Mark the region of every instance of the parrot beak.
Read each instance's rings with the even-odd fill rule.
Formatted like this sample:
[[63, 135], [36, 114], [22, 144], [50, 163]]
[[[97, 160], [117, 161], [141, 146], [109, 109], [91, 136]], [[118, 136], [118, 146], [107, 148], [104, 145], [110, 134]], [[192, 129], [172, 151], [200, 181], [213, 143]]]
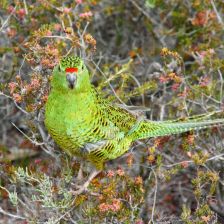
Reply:
[[66, 75], [66, 79], [68, 83], [69, 88], [72, 89], [73, 89], [76, 83], [77, 77], [76, 73], [74, 72], [72, 73], [67, 73]]

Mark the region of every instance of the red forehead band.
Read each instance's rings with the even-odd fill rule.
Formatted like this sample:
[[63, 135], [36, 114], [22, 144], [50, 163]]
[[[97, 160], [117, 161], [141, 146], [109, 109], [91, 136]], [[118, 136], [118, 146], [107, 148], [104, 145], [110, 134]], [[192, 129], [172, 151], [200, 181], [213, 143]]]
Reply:
[[69, 73], [78, 72], [78, 68], [74, 67], [70, 67], [72, 68], [67, 68], [65, 69], [66, 73]]

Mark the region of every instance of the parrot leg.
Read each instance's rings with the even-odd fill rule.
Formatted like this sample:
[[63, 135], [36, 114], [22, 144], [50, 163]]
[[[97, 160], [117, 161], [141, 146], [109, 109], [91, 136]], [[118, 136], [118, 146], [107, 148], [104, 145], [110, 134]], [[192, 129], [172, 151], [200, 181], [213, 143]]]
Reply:
[[77, 195], [82, 193], [86, 191], [88, 191], [88, 189], [87, 189], [92, 180], [102, 171], [100, 170], [96, 170], [95, 168], [90, 174], [87, 180], [84, 184], [80, 185], [75, 185], [76, 188], [78, 188], [78, 190], [71, 190], [71, 192], [73, 195]]

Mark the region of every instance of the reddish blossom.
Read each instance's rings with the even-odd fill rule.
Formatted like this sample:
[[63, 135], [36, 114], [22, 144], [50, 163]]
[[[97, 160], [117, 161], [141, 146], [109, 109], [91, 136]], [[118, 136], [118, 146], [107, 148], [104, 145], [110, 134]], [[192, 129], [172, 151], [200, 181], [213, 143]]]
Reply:
[[36, 89], [35, 90], [40, 88], [40, 80], [37, 78], [32, 78], [31, 81], [30, 85], [32, 89]]
[[139, 177], [136, 177], [134, 182], [135, 182], [136, 185], [142, 185], [143, 183], [142, 177], [138, 176]]
[[129, 154], [126, 161], [129, 167], [132, 166], [134, 159], [134, 158], [133, 154]]
[[56, 64], [58, 62], [55, 62], [49, 59], [45, 58], [44, 57], [41, 61], [41, 63], [44, 67], [53, 68]]
[[8, 28], [7, 30], [7, 34], [9, 38], [12, 38], [16, 36], [17, 32], [15, 28]]
[[47, 36], [51, 36], [52, 34], [53, 33], [49, 30], [47, 30], [45, 34]]
[[212, 19], [216, 19], [217, 17], [216, 13], [214, 11], [210, 11], [209, 14], [209, 18]]
[[79, 14], [79, 17], [82, 18], [88, 18], [93, 16], [92, 12], [90, 11], [88, 12], [87, 12]]
[[201, 215], [201, 219], [205, 222], [207, 223], [211, 220], [211, 216], [209, 215], [205, 216], [204, 214], [202, 217]]
[[8, 85], [10, 92], [11, 96], [13, 94], [18, 85], [18, 84], [14, 82], [10, 82]]
[[201, 51], [198, 53], [200, 57], [200, 60], [203, 62], [205, 58], [214, 54], [215, 54], [215, 53], [214, 49], [209, 49], [207, 50]]
[[84, 37], [85, 42], [86, 42], [94, 46], [96, 45], [96, 41], [91, 34], [86, 34]]
[[188, 161], [183, 161], [182, 163], [181, 161], [181, 165], [183, 168], [187, 168], [189, 165]]
[[13, 94], [13, 99], [18, 103], [19, 103], [23, 100], [22, 99], [21, 95], [20, 95], [16, 93]]
[[119, 199], [113, 199], [112, 202], [112, 204], [105, 203], [101, 203], [99, 206], [99, 208], [100, 212], [104, 212], [111, 211], [115, 212], [119, 211], [121, 207], [121, 203]]
[[178, 94], [179, 97], [186, 97], [188, 94], [190, 90], [189, 90], [187, 87], [184, 91]]
[[169, 79], [169, 78], [163, 75], [164, 76], [160, 76], [159, 79], [160, 83], [166, 83]]
[[78, 4], [82, 4], [83, 0], [76, 0], [74, 1]]
[[64, 13], [70, 13], [71, 12], [71, 8], [69, 8], [65, 7], [63, 10]]
[[173, 92], [174, 91], [177, 91], [180, 86], [180, 84], [178, 83], [174, 83], [171, 88]]
[[113, 212], [115, 212], [119, 210], [120, 210], [121, 206], [121, 203], [119, 199], [113, 199], [112, 204], [110, 207]]
[[57, 23], [58, 24], [54, 24], [54, 30], [56, 31], [60, 31], [62, 27], [61, 28], [61, 24]]
[[41, 103], [43, 103], [47, 102], [48, 96], [49, 95], [45, 95], [41, 97], [41, 99], [43, 102]]
[[134, 223], [137, 224], [144, 224], [144, 222], [140, 219], [139, 219]]
[[210, 81], [209, 77], [203, 77], [199, 82], [200, 87], [207, 87], [210, 82]]
[[154, 140], [154, 143], [155, 147], [161, 148], [165, 145], [164, 144], [168, 142], [170, 138], [170, 136], [165, 136], [163, 137], [159, 137]]
[[120, 168], [116, 171], [117, 175], [122, 176], [124, 176], [125, 173], [123, 169]]
[[20, 48], [18, 47], [14, 47], [13, 49], [15, 53], [16, 53], [20, 52]]
[[114, 171], [110, 170], [107, 172], [107, 177], [113, 177], [115, 175]]
[[56, 55], [57, 57], [59, 53], [58, 49], [57, 49], [53, 47], [48, 45], [49, 46], [45, 47], [45, 50], [48, 55], [51, 55], [56, 57]]
[[99, 206], [99, 208], [100, 212], [104, 212], [108, 211], [110, 207], [109, 206], [109, 205], [105, 203], [101, 203]]
[[25, 92], [28, 93], [38, 90], [41, 86], [40, 80], [36, 77], [33, 77], [31, 80], [30, 84], [25, 85], [24, 88]]
[[187, 143], [191, 145], [194, 143], [195, 136], [192, 134], [191, 134], [187, 136]]
[[40, 159], [35, 159], [34, 163], [36, 164], [40, 164], [42, 160]]
[[201, 55], [203, 59], [207, 54], [207, 51], [200, 51], [199, 55], [200, 53], [200, 57]]
[[11, 13], [16, 9], [11, 5], [9, 5], [7, 9], [8, 12]]
[[21, 8], [22, 9], [19, 9], [16, 13], [19, 18], [22, 19], [25, 17], [26, 13], [25, 9]]
[[192, 25], [197, 26], [203, 26], [207, 24], [208, 20], [208, 13], [206, 11], [203, 11], [199, 12], [196, 14], [194, 19], [192, 19]]

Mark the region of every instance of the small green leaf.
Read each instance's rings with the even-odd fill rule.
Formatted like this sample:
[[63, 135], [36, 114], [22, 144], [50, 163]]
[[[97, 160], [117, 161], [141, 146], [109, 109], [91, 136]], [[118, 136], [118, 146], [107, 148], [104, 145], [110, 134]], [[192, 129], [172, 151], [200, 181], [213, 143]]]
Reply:
[[145, 7], [150, 8], [154, 8], [156, 4], [156, 0], [146, 0], [145, 5]]

